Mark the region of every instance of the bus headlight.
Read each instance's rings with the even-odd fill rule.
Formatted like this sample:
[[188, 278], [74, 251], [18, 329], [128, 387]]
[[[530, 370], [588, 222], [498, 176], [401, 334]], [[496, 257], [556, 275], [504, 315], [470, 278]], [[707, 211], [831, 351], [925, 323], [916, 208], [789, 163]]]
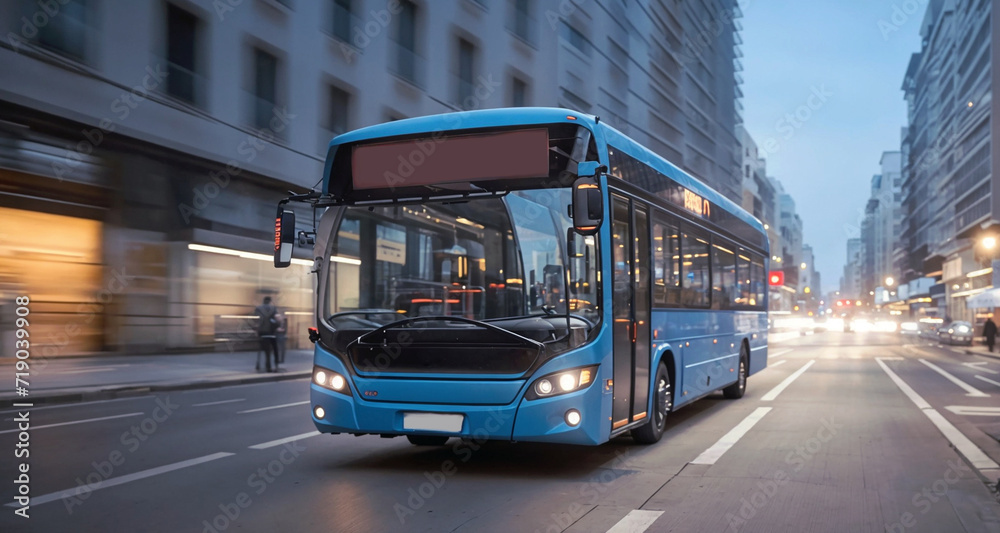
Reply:
[[313, 382], [318, 385], [324, 388], [350, 395], [350, 390], [347, 384], [345, 377], [338, 373], [331, 370], [319, 367], [314, 367], [313, 374]]
[[537, 379], [525, 395], [526, 399], [531, 400], [558, 395], [585, 389], [594, 381], [598, 365], [563, 371], [547, 375]]

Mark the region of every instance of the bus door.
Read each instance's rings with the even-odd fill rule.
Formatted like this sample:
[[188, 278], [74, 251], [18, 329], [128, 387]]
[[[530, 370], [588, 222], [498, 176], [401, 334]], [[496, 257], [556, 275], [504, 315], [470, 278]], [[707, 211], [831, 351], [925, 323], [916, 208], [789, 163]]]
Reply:
[[618, 195], [612, 195], [612, 205], [613, 315], [613, 391], [612, 430], [648, 417], [647, 408], [650, 373], [650, 283], [649, 218], [647, 208]]

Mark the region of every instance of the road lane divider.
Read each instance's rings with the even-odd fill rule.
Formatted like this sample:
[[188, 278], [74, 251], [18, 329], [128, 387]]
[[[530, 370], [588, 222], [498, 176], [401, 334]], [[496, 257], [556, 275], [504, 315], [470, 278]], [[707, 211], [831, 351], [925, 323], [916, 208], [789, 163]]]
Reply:
[[761, 399], [761, 401], [772, 401], [786, 388], [807, 370], [815, 363], [815, 359], [808, 362], [802, 367], [784, 380], [764, 395]]
[[192, 404], [192, 407], [209, 406], [225, 404], [245, 401], [245, 398], [241, 398], [239, 399], [234, 399], [217, 401], [201, 403], [196, 404]]
[[[113, 477], [91, 485], [80, 486], [36, 497], [32, 497], [31, 504], [36, 506], [65, 498], [73, 498], [79, 496], [81, 489], [90, 492], [108, 488], [193, 466], [233, 455], [233, 453], [223, 452], [213, 454], [137, 472], [117, 477]], [[13, 502], [5, 505], [13, 508], [17, 503]]]
[[662, 515], [664, 511], [640, 510], [632, 510], [609, 530], [607, 533], [643, 533]]
[[931, 421], [952, 445], [976, 468], [981, 471], [996, 469], [1000, 469], [1000, 465], [993, 460], [938, 412], [885, 364], [882, 360], [887, 358], [876, 358], [876, 362], [880, 365], [883, 370], [897, 386]]
[[947, 406], [944, 408], [958, 415], [973, 416], [1000, 416], [1000, 407], [963, 406], [956, 406]]
[[793, 349], [785, 349], [772, 354], [769, 354], [768, 358], [777, 358], [782, 356], [793, 351]]
[[[129, 413], [104, 417], [94, 418], [74, 421], [35, 426], [31, 426], [32, 431], [40, 429], [80, 424], [128, 417], [140, 416], [144, 414], [143, 412], [136, 412], [132, 413]], [[0, 434], [10, 433], [20, 431], [17, 429], [13, 429], [11, 430], [6, 430], [0, 431]]]
[[768, 366], [764, 369], [768, 368], [772, 368], [778, 366], [779, 366], [784, 363], [788, 362], [788, 360], [787, 359], [783, 359], [770, 364], [769, 362]]
[[994, 385], [1000, 387], [1000, 382], [981, 376], [977, 375], [974, 377], [983, 381]]
[[989, 364], [986, 362], [968, 362], [964, 363], [961, 363], [965, 366], [969, 366], [975, 370], [992, 374], [1000, 374], [1000, 372], [985, 368], [982, 366]]
[[237, 412], [237, 414], [242, 414], [258, 412], [289, 407], [297, 406], [301, 405], [305, 405], [309, 403], [309, 401], [303, 401], [301, 402], [296, 402], [292, 403], [266, 407], [246, 410]]
[[691, 464], [701, 464], [710, 465], [715, 464], [718, 459], [733, 446], [758, 422], [773, 408], [770, 407], [758, 407], [743, 420], [715, 443], [699, 455]]
[[285, 438], [275, 440], [255, 445], [249, 446], [250, 449], [260, 450], [283, 445], [292, 442], [320, 435], [321, 434], [317, 431], [310, 432]]
[[975, 397], [989, 397], [990, 395], [982, 392], [966, 383], [934, 364], [924, 359], [918, 359], [921, 363], [930, 368], [967, 392], [966, 396]]

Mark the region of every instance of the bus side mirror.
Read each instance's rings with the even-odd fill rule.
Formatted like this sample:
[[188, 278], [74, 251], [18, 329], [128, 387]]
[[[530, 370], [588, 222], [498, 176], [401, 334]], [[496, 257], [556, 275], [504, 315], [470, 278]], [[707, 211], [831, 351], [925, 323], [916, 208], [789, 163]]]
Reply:
[[277, 268], [283, 268], [287, 267], [291, 264], [292, 254], [296, 236], [295, 231], [295, 216], [293, 211], [286, 211], [279, 207], [276, 217], [275, 224], [274, 249], [274, 266]]
[[573, 220], [574, 228], [579, 234], [590, 235], [596, 234], [603, 220], [604, 213], [603, 208], [603, 195], [596, 175], [588, 177], [580, 177], [573, 183]]

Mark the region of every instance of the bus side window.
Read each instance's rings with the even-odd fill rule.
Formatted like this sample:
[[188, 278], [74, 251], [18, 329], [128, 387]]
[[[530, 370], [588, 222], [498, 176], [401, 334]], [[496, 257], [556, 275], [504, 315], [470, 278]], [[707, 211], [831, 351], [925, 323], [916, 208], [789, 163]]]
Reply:
[[742, 306], [751, 306], [750, 302], [752, 289], [750, 267], [750, 259], [746, 250], [741, 250], [737, 258], [737, 279], [738, 291], [736, 302]]
[[736, 287], [736, 274], [735, 253], [725, 246], [731, 246], [714, 238], [714, 243], [712, 247], [712, 308], [726, 310], [733, 308]]
[[676, 223], [665, 220], [664, 215], [657, 213], [653, 227], [654, 286], [653, 295], [655, 304], [675, 306], [681, 304], [681, 271], [680, 266], [679, 231]]
[[710, 270], [710, 250], [707, 236], [690, 227], [685, 227], [681, 235], [682, 267], [683, 276], [682, 291], [682, 304], [691, 307], [704, 308], [709, 306], [711, 289]]

